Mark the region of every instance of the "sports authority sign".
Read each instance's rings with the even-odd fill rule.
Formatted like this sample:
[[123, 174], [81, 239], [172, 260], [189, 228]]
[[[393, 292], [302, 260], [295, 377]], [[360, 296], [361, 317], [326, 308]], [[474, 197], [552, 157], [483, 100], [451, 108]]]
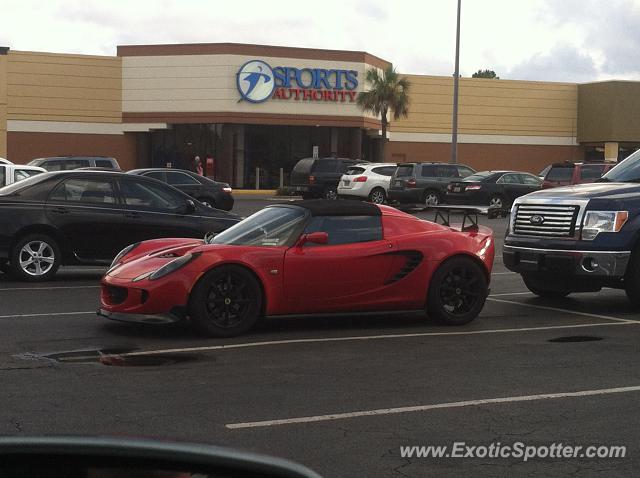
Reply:
[[270, 99], [277, 100], [319, 101], [326, 102], [351, 103], [356, 102], [358, 82], [358, 72], [354, 70], [284, 67], [272, 67], [262, 60], [251, 60], [241, 66], [236, 76], [236, 84], [242, 99], [253, 103], [260, 103]]

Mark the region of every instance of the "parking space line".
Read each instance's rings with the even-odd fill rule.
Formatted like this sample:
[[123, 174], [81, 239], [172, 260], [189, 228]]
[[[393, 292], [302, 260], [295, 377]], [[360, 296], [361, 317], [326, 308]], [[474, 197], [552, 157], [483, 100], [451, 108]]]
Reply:
[[516, 274], [518, 273], [512, 272], [492, 272], [492, 275], [511, 275]]
[[528, 295], [532, 294], [532, 293], [528, 291], [526, 292], [516, 292], [504, 293], [492, 294], [488, 296], [488, 298], [504, 296], [523, 295]]
[[118, 355], [123, 357], [157, 355], [172, 353], [186, 353], [258, 347], [295, 344], [339, 342], [376, 340], [447, 336], [457, 336], [491, 334], [523, 332], [567, 329], [574, 328], [585, 328], [605, 326], [632, 325], [640, 323], [636, 321], [626, 321], [622, 322], [610, 322], [586, 324], [563, 325], [501, 329], [496, 329], [456, 332], [433, 332], [402, 334], [393, 334], [362, 336], [333, 337], [298, 339], [291, 339], [233, 344], [208, 346], [152, 350], [123, 353]]
[[82, 315], [95, 314], [97, 313], [94, 311], [86, 311], [82, 312], [69, 312], [47, 313], [21, 314], [5, 315], [0, 316], [0, 319], [17, 318], [31, 317], [52, 316]]
[[272, 420], [226, 424], [225, 427], [229, 429], [236, 429], [266, 427], [293, 424], [328, 421], [369, 416], [376, 416], [415, 412], [421, 412], [439, 409], [447, 409], [478, 406], [483, 405], [524, 402], [556, 399], [575, 398], [636, 392], [640, 391], [640, 385], [625, 387], [585, 390], [581, 391], [553, 393], [472, 400], [434, 404], [360, 411], [311, 416]]
[[90, 286], [63, 286], [41, 287], [22, 287], [4, 288], [0, 288], [0, 292], [5, 291], [18, 291], [23, 290], [27, 291], [40, 290], [45, 290], [68, 289], [83, 289], [100, 288], [100, 285], [92, 285]]
[[545, 310], [589, 317], [614, 321], [625, 323], [640, 323], [638, 320], [625, 319], [609, 316], [589, 313], [553, 307], [530, 304], [520, 302], [501, 299], [497, 299], [492, 296], [486, 299], [491, 301], [510, 304], [542, 310]]

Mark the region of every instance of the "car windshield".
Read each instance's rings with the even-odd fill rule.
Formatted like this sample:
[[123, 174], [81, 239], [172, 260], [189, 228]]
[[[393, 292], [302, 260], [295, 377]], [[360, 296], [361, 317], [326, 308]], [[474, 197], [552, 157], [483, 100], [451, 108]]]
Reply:
[[41, 174], [37, 174], [28, 178], [4, 187], [0, 188], [0, 196], [4, 196], [12, 194], [28, 188], [46, 179], [49, 175], [42, 173]]
[[299, 231], [306, 214], [303, 209], [295, 207], [281, 207], [276, 206], [266, 208], [250, 216], [244, 220], [216, 236], [210, 243], [214, 244], [267, 246], [275, 247], [288, 245], [296, 239], [295, 234]]
[[640, 182], [640, 150], [638, 150], [606, 173], [601, 180], [613, 182]]

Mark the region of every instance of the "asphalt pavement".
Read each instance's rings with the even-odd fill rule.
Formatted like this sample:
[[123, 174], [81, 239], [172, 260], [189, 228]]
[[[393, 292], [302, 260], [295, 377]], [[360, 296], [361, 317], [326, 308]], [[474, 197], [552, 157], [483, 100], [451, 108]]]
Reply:
[[[528, 292], [519, 276], [503, 267], [500, 252], [507, 221], [481, 219], [496, 230], [497, 253], [488, 303], [477, 320], [463, 327], [440, 327], [419, 316], [333, 317], [263, 320], [251, 334], [231, 339], [202, 339], [181, 326], [145, 327], [106, 321], [95, 316], [102, 268], [64, 267], [55, 281], [39, 284], [18, 283], [0, 274], [0, 370], [1, 387], [0, 434], [17, 435], [51, 434], [124, 435], [175, 439], [231, 446], [293, 459], [328, 477], [447, 476], [635, 476], [639, 465], [640, 321], [621, 291], [605, 290], [596, 294], [575, 294], [563, 300], [541, 300]], [[468, 446], [511, 445], [518, 442], [535, 447], [560, 443], [586, 447], [592, 445], [626, 445], [625, 458], [534, 458], [528, 461], [514, 458], [402, 458], [401, 446], [452, 445], [462, 441]], [[234, 211], [244, 216], [274, 201], [270, 198], [238, 198]], [[99, 353], [119, 355], [118, 360], [100, 362]]]

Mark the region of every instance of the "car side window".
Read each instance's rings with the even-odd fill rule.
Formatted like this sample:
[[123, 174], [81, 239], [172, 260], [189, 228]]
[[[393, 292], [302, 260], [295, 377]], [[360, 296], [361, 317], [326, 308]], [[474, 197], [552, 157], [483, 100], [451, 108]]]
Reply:
[[590, 180], [599, 179], [605, 171], [605, 165], [583, 165], [581, 169], [581, 179], [586, 180]]
[[167, 182], [166, 180], [165, 173], [162, 171], [151, 171], [153, 172], [144, 173], [143, 176], [152, 178], [163, 182]]
[[48, 171], [61, 171], [65, 169], [65, 166], [64, 161], [58, 160], [53, 160], [51, 161], [45, 161], [41, 164], [41, 168], [42, 167]]
[[38, 171], [29, 170], [25, 169], [17, 169], [15, 170], [14, 171], [14, 182], [17, 182], [28, 178], [38, 173]]
[[517, 177], [520, 175], [514, 174], [505, 174], [499, 178], [496, 182], [496, 183], [501, 184], [517, 184], [521, 183], [520, 179]]
[[534, 185], [539, 186], [542, 182], [539, 178], [539, 177], [533, 175], [527, 174], [521, 174], [520, 177], [521, 175], [522, 180], [525, 185]]
[[1, 165], [0, 166], [0, 187], [5, 185], [6, 183], [6, 167]]
[[110, 160], [104, 159], [96, 159], [95, 162], [95, 166], [98, 167], [114, 169], [114, 165]]
[[422, 165], [421, 170], [421, 177], [436, 177], [436, 169], [434, 165]]
[[316, 160], [312, 169], [312, 172], [315, 173], [336, 172], [338, 165], [338, 160], [319, 159], [321, 160]]
[[465, 178], [475, 173], [472, 169], [465, 166], [457, 166], [458, 171], [459, 175], [461, 178]]
[[63, 169], [67, 170], [71, 170], [81, 168], [90, 167], [91, 165], [89, 161], [89, 160], [78, 159], [74, 159], [72, 160], [68, 160], [64, 162], [64, 167]]
[[199, 185], [198, 181], [186, 174], [181, 172], [167, 171], [166, 174], [167, 180], [166, 182], [171, 185]]
[[[304, 233], [321, 232], [327, 232], [329, 240], [328, 245], [337, 245], [382, 240], [382, 229], [381, 216], [314, 216], [305, 229]], [[304, 246], [317, 246], [317, 244], [308, 243]]]
[[458, 170], [454, 166], [444, 165], [439, 165], [435, 167], [436, 171], [436, 177], [443, 178], [459, 178]]
[[126, 180], [121, 183], [122, 192], [126, 205], [135, 208], [165, 210], [173, 210], [178, 208], [184, 204], [183, 198], [168, 188], [158, 184], [153, 184], [147, 181], [135, 182], [130, 180]]
[[112, 205], [116, 203], [114, 188], [112, 181], [76, 178], [72, 178], [64, 181], [53, 190], [49, 197], [49, 201], [72, 202], [93, 204]]
[[391, 177], [397, 168], [394, 165], [393, 167], [389, 166], [384, 166], [382, 167], [377, 167], [372, 169], [373, 172], [380, 175]]

